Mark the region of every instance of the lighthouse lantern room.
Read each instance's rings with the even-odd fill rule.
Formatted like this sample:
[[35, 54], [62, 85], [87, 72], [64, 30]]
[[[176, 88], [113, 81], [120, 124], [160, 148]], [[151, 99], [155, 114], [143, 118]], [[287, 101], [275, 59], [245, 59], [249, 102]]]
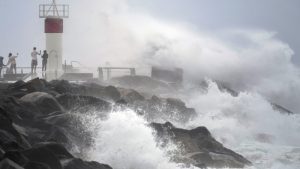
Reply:
[[47, 80], [51, 80], [56, 79], [63, 73], [62, 68], [63, 45], [62, 41], [63, 29], [63, 19], [69, 17], [69, 5], [61, 4], [56, 4], [56, 0], [52, 0], [52, 4], [41, 4], [39, 7], [39, 17], [44, 19], [45, 21], [45, 26], [44, 31], [46, 35], [46, 49], [49, 55], [47, 65], [47, 70], [46, 74]]

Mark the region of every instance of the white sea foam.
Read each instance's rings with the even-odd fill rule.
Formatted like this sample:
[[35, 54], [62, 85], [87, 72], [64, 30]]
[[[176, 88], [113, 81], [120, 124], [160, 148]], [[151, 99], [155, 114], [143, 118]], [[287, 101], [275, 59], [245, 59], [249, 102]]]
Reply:
[[[78, 22], [67, 23], [66, 39], [72, 39], [66, 46], [66, 54], [70, 56], [87, 56], [82, 62], [90, 66], [98, 66], [110, 61], [111, 65], [135, 66], [139, 68], [148, 68], [152, 65], [169, 66], [177, 66], [185, 69], [188, 81], [196, 82], [204, 77], [227, 82], [232, 87], [243, 92], [237, 97], [233, 97], [227, 93], [220, 92], [214, 83], [210, 83], [207, 93], [194, 90], [182, 97], [188, 103], [188, 107], [195, 107], [199, 116], [187, 124], [176, 124], [184, 128], [190, 128], [202, 125], [208, 127], [215, 137], [226, 146], [244, 155], [252, 161], [257, 168], [290, 168], [295, 169], [300, 167], [300, 156], [299, 115], [283, 115], [273, 110], [268, 100], [286, 107], [297, 113], [300, 113], [300, 89], [299, 68], [292, 64], [293, 52], [289, 45], [276, 38], [276, 32], [265, 30], [245, 30], [237, 29], [218, 32], [208, 32], [199, 30], [185, 24], [167, 22], [144, 13], [137, 12], [132, 10], [126, 0], [93, 0], [83, 4], [78, 0], [74, 0], [72, 8], [79, 11], [85, 9], [90, 11], [72, 15]], [[169, 164], [162, 150], [156, 148], [154, 139], [149, 128], [145, 127], [144, 120], [129, 113], [113, 113], [107, 121], [103, 121], [100, 128], [95, 129], [96, 146], [91, 153], [93, 159], [109, 163], [116, 168], [129, 167], [137, 168], [150, 167], [158, 168]], [[73, 36], [79, 32], [82, 34], [73, 42]], [[123, 138], [125, 134], [132, 137]], [[99, 64], [94, 60], [100, 60]], [[71, 58], [76, 60], [81, 58]], [[118, 155], [113, 154], [118, 151]], [[147, 158], [149, 162], [145, 162]]]
[[294, 115], [290, 115], [282, 114], [272, 108], [272, 105], [263, 97], [256, 93], [240, 93], [238, 97], [234, 97], [228, 93], [220, 91], [216, 84], [210, 81], [207, 92], [194, 92], [188, 95], [184, 99], [188, 102], [188, 106], [195, 107], [198, 114], [198, 116], [187, 124], [184, 124], [180, 127], [191, 128], [201, 125], [206, 126], [212, 133], [217, 140], [222, 142], [227, 147], [234, 150], [248, 158], [258, 168], [269, 168], [276, 169], [282, 167], [295, 169], [300, 167], [300, 118], [298, 114]]
[[[260, 95], [251, 93], [241, 93], [238, 97], [234, 97], [227, 93], [221, 92], [215, 83], [209, 81], [209, 86], [207, 91], [199, 90], [191, 92], [182, 97], [190, 107], [195, 107], [198, 114], [196, 118], [187, 123], [179, 123], [173, 122], [179, 127], [190, 129], [199, 126], [206, 126], [212, 133], [215, 138], [229, 148], [241, 154], [251, 161], [255, 165], [246, 169], [278, 169], [283, 168], [292, 169], [296, 169], [300, 167], [300, 138], [298, 134], [300, 129], [300, 119], [298, 115], [285, 115], [273, 110], [271, 104]], [[94, 145], [87, 150], [86, 155], [87, 160], [93, 160], [111, 165], [114, 169], [133, 169], [137, 168], [154, 169], [185, 168], [170, 161], [170, 152], [178, 150], [176, 146], [172, 146], [166, 149], [159, 148], [152, 131], [147, 122], [142, 116], [137, 115], [134, 111], [130, 110], [123, 110], [125, 111], [111, 112], [107, 118], [99, 118], [96, 111], [90, 114], [81, 115], [81, 117], [86, 125], [86, 129], [93, 133]]]
[[130, 110], [124, 110], [126, 111], [112, 112], [107, 119], [103, 119], [92, 117], [93, 121], [90, 121], [87, 128], [94, 133], [94, 146], [89, 150], [87, 159], [94, 160], [111, 165], [115, 169], [138, 169], [142, 168], [147, 169], [183, 169], [184, 167], [171, 161], [167, 154], [174, 149], [174, 147], [170, 147], [164, 150], [160, 148], [155, 140], [153, 130], [149, 127], [147, 122], [142, 117], [137, 115], [134, 111]]

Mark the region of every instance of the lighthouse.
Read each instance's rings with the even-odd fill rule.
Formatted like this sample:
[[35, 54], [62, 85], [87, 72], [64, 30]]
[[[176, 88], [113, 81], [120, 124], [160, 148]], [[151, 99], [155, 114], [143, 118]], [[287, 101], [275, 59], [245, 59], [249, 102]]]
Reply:
[[69, 17], [69, 6], [64, 4], [58, 4], [57, 5], [56, 0], [52, 0], [52, 4], [41, 4], [39, 7], [39, 17], [44, 19], [44, 32], [46, 35], [46, 49], [48, 53], [48, 57], [47, 68], [46, 76], [47, 80], [51, 80], [59, 78], [63, 73], [62, 65], [63, 53], [63, 36], [64, 24], [63, 19]]

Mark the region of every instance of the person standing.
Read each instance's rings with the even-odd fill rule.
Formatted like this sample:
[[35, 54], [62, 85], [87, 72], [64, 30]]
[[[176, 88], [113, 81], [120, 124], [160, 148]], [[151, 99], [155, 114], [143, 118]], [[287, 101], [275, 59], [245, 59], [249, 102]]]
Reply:
[[0, 57], [0, 79], [2, 76], [2, 70], [3, 66], [5, 66], [3, 62], [3, 58], [4, 59], [1, 55]]
[[31, 73], [36, 73], [36, 68], [38, 63], [37, 56], [37, 55], [41, 55], [41, 50], [39, 53], [36, 51], [36, 47], [34, 47], [32, 52], [31, 53], [32, 60], [31, 65]]
[[46, 71], [47, 68], [47, 64], [48, 54], [46, 50], [44, 50], [42, 57], [42, 71]]
[[8, 58], [9, 58], [7, 64], [6, 63], [7, 67], [10, 63], [10, 70], [9, 68], [8, 73], [13, 73], [13, 70], [15, 70], [15, 75], [17, 73], [16, 70], [16, 59], [18, 56], [18, 52], [16, 56], [13, 56], [12, 53], [9, 53]]

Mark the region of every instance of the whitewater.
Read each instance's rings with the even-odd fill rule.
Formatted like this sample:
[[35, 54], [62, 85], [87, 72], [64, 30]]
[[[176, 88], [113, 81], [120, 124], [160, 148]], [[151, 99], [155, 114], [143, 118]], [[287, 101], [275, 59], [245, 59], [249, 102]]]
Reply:
[[[72, 39], [74, 34], [83, 32], [77, 42], [69, 41], [66, 45], [66, 53], [70, 56], [88, 56], [88, 59], [81, 61], [86, 65], [96, 66], [108, 64], [115, 65], [126, 65], [133, 66], [140, 70], [150, 69], [151, 65], [169, 67], [170, 66], [179, 67], [185, 69], [186, 81], [179, 93], [172, 93], [173, 97], [180, 98], [190, 107], [195, 108], [197, 116], [188, 122], [182, 123], [168, 119], [155, 119], [160, 123], [169, 121], [177, 127], [191, 129], [200, 126], [206, 126], [214, 137], [225, 146], [244, 156], [253, 163], [252, 169], [300, 169], [300, 107], [299, 103], [300, 95], [300, 69], [291, 62], [294, 53], [288, 44], [278, 39], [276, 31], [260, 29], [245, 29], [237, 28], [215, 31], [204, 31], [188, 23], [170, 22], [132, 9], [127, 0], [94, 0], [87, 4], [82, 5], [79, 0], [75, 0], [73, 6], [74, 10], [90, 9], [88, 13], [81, 13], [74, 17], [78, 19], [80, 25], [73, 23], [66, 23], [70, 29], [66, 31], [66, 39]], [[81, 118], [86, 129], [93, 133], [94, 146], [86, 148], [85, 159], [94, 160], [108, 164], [117, 169], [158, 169], [181, 168], [186, 167], [170, 161], [172, 151], [180, 151], [176, 146], [170, 145], [166, 150], [159, 147], [152, 129], [148, 127], [149, 122], [141, 116], [137, 115], [133, 110], [110, 112], [107, 118], [98, 117], [96, 112], [92, 111]], [[233, 96], [229, 93], [220, 90], [212, 80], [218, 80], [228, 83], [231, 88], [239, 92], [239, 96]], [[273, 109], [271, 102], [284, 106], [295, 113], [291, 115], [283, 114]], [[198, 86], [199, 80], [207, 77], [208, 88], [204, 89]], [[137, 70], [138, 75], [146, 72]], [[90, 61], [101, 60], [97, 63]]]
[[[256, 93], [241, 93], [236, 97], [226, 92], [220, 91], [216, 83], [209, 81], [208, 89], [197, 89], [188, 87], [184, 89], [184, 95], [180, 91], [177, 96], [184, 100], [190, 107], [194, 107], [197, 112], [197, 116], [188, 122], [183, 123], [169, 119], [155, 119], [156, 122], [163, 122], [170, 121], [177, 127], [191, 129], [200, 126], [206, 126], [215, 138], [227, 147], [244, 156], [254, 164], [246, 169], [296, 169], [300, 167], [300, 138], [299, 134], [300, 128], [300, 116], [296, 114], [291, 115], [283, 114], [273, 109], [271, 104], [263, 97]], [[94, 144], [90, 147], [85, 147], [84, 158], [88, 160], [92, 160], [111, 165], [114, 169], [137, 169], [141, 168], [148, 169], [193, 169], [198, 167], [188, 166], [178, 164], [172, 161], [172, 154], [181, 149], [172, 143], [163, 149], [156, 140], [154, 131], [149, 126], [149, 122], [144, 117], [129, 109], [125, 110], [115, 110], [109, 113], [107, 117], [99, 116], [98, 112], [92, 111], [83, 115], [79, 112], [78, 114], [85, 129], [91, 133]]]

